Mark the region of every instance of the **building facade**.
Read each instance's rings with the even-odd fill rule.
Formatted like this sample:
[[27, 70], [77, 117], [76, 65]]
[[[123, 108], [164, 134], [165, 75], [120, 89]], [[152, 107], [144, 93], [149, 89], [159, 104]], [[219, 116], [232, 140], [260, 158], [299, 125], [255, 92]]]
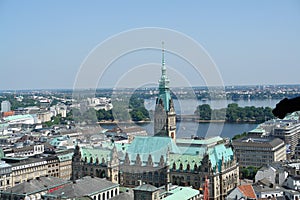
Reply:
[[11, 111], [11, 103], [9, 101], [5, 100], [6, 101], [2, 101], [1, 104], [1, 112], [7, 112]]
[[84, 148], [79, 148], [79, 146], [76, 146], [72, 160], [72, 180], [76, 180], [81, 178], [85, 176], [93, 176], [101, 178], [106, 178], [114, 183], [119, 183], [119, 162], [118, 153], [115, 147], [110, 150], [108, 149], [102, 149]]
[[293, 158], [295, 154], [295, 150], [300, 138], [300, 124], [298, 120], [297, 121], [293, 120], [285, 120], [284, 122], [278, 123], [275, 127], [273, 132], [273, 136], [280, 138], [286, 143], [289, 149], [288, 150], [287, 155], [288, 159], [289, 159]]
[[236, 154], [237, 160], [239, 163], [240, 167], [246, 167], [251, 166], [260, 167], [266, 164], [270, 164], [276, 161], [286, 160], [286, 146], [283, 140], [276, 138], [257, 138], [243, 137], [245, 138], [238, 139], [233, 141], [232, 144], [234, 148]]
[[162, 69], [161, 67], [162, 73], [161, 78], [159, 81], [159, 94], [157, 99], [156, 100], [155, 110], [154, 117], [154, 134], [158, 136], [161, 136], [170, 137], [175, 140], [176, 140], [176, 113], [174, 107], [174, 106], [169, 87], [169, 82], [170, 82], [166, 74], [166, 68], [164, 58], [164, 50], [163, 48], [162, 57]]
[[11, 187], [12, 179], [12, 169], [11, 165], [6, 163], [7, 162], [1, 161], [0, 162], [0, 191], [6, 190], [7, 189]]
[[73, 171], [72, 176], [73, 180], [86, 176], [106, 177], [110, 181], [118, 183], [123, 186], [128, 187], [134, 187], [138, 186], [140, 182], [158, 187], [171, 183], [175, 185], [186, 186], [191, 186], [196, 189], [203, 188], [205, 180], [209, 179], [209, 195], [210, 199], [224, 199], [228, 192], [237, 186], [239, 178], [239, 171], [238, 164], [231, 148], [224, 145], [223, 139], [219, 137], [200, 140], [188, 139], [176, 139], [176, 115], [169, 87], [169, 80], [166, 75], [166, 69], [163, 57], [162, 62], [162, 75], [159, 84], [159, 94], [156, 102], [154, 118], [154, 136], [136, 136], [130, 144], [126, 145], [111, 143], [105, 147], [97, 148], [91, 148], [77, 146], [74, 152], [72, 165]]

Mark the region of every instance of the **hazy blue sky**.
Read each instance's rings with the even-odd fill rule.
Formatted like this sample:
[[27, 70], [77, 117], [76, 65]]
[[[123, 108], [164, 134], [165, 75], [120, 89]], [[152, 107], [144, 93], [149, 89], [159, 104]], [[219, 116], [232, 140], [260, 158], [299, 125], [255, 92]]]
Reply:
[[[25, 1], [1, 0], [0, 5], [0, 89], [67, 88], [72, 88], [76, 75], [83, 60], [95, 46], [110, 36], [129, 29], [145, 27], [159, 27], [173, 29], [188, 35], [194, 39], [206, 49], [217, 65], [226, 85], [271, 84], [300, 84], [300, 1], [253, 0], [245, 1], [130, 1], [71, 1], [47, 1], [31, 0]], [[153, 56], [152, 62], [160, 62], [160, 54], [157, 58]], [[106, 86], [115, 85], [107, 80]], [[142, 60], [145, 53], [136, 58]], [[193, 86], [199, 80], [191, 80]]]

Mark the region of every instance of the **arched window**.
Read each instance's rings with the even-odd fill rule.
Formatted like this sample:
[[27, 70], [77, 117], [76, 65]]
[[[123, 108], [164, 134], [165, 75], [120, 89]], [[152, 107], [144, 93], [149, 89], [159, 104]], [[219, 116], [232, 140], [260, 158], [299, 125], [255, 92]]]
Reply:
[[186, 170], [188, 170], [189, 172], [190, 168], [190, 164], [187, 164], [187, 166]]
[[180, 165], [180, 170], [183, 170], [183, 166], [181, 162]]
[[105, 171], [103, 171], [105, 170], [101, 171], [100, 178], [105, 178], [106, 174], [105, 176]]
[[198, 168], [196, 163], [194, 166], [194, 171], [197, 171], [197, 167]]

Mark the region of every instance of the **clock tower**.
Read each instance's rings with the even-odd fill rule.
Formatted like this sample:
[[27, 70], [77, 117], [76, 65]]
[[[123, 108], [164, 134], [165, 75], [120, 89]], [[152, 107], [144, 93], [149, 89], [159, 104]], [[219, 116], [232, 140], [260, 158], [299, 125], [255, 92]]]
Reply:
[[161, 77], [159, 81], [159, 94], [156, 100], [155, 110], [154, 117], [154, 135], [156, 136], [171, 137], [174, 141], [176, 138], [176, 115], [172, 98], [170, 93], [169, 84], [170, 80], [168, 78], [166, 74], [166, 69], [164, 57], [164, 46], [162, 49], [162, 65], [161, 70], [162, 72]]

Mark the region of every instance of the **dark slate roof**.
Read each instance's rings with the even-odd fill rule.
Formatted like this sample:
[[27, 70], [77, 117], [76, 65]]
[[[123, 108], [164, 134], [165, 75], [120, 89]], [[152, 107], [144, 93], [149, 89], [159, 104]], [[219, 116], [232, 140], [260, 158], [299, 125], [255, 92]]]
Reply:
[[152, 191], [160, 190], [158, 188], [152, 185], [148, 184], [144, 184], [139, 186], [135, 188], [134, 189], [134, 190], [145, 191], [154, 192]]
[[75, 181], [77, 182], [67, 185], [44, 196], [50, 195], [53, 196], [58, 196], [62, 194], [63, 192], [63, 197], [71, 198], [87, 196], [94, 194], [94, 193], [104, 191], [111, 188], [115, 188], [118, 187], [118, 184], [110, 182], [105, 179], [103, 179], [95, 177], [93, 178], [89, 176], [87, 176], [77, 180]]
[[235, 140], [233, 140], [233, 146], [241, 146], [250, 145], [254, 147], [266, 147], [273, 148], [278, 146], [279, 145], [284, 144], [284, 141], [278, 138], [270, 137], [263, 138], [257, 137], [247, 137], [248, 136]]
[[23, 182], [15, 186], [4, 191], [2, 192], [5, 193], [12, 193], [21, 195], [22, 194], [27, 195], [36, 193], [42, 191], [46, 191], [52, 188], [70, 183], [70, 181], [54, 177], [39, 177], [39, 178], [25, 182]]

